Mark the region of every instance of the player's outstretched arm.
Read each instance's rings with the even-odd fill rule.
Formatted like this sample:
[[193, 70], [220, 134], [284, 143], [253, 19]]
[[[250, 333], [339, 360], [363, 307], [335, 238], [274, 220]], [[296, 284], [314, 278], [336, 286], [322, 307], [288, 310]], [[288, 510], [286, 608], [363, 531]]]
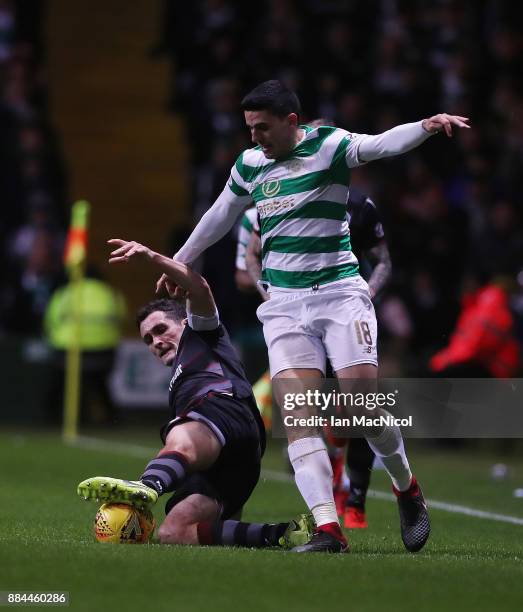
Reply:
[[[209, 209], [202, 217], [181, 249], [172, 258], [182, 263], [192, 263], [208, 248], [222, 238], [233, 226], [239, 215], [252, 200], [249, 195], [234, 179], [238, 177], [233, 166], [229, 181], [220, 195]], [[156, 292], [160, 291], [165, 283], [165, 275], [162, 275], [156, 284]]]
[[116, 248], [110, 254], [109, 263], [114, 264], [127, 263], [133, 259], [141, 259], [151, 264], [158, 272], [162, 272], [167, 278], [167, 285], [170, 295], [180, 295], [180, 290], [187, 300], [187, 308], [192, 314], [203, 317], [213, 317], [217, 310], [212, 293], [205, 279], [185, 264], [177, 262], [170, 258], [162, 255], [137, 242], [118, 239], [110, 239], [107, 243]]
[[[233, 226], [239, 215], [252, 200], [247, 192], [237, 185], [232, 175], [229, 181], [220, 195], [211, 207], [202, 217], [185, 243], [174, 257], [175, 260], [184, 263], [191, 263], [205, 250], [224, 236]], [[240, 196], [235, 192], [239, 190]]]
[[405, 153], [420, 145], [432, 135], [443, 131], [448, 137], [452, 137], [454, 128], [469, 129], [469, 118], [441, 113], [418, 122], [400, 125], [378, 135], [354, 135], [353, 142], [349, 148], [347, 158], [349, 166], [356, 166], [362, 163]]

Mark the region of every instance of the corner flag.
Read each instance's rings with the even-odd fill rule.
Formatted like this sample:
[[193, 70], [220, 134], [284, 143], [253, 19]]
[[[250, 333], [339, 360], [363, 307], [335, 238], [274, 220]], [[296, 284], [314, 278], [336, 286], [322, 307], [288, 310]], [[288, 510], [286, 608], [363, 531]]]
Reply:
[[70, 229], [67, 236], [64, 255], [64, 263], [70, 272], [73, 267], [82, 265], [85, 263], [87, 251], [87, 231], [89, 211], [89, 202], [81, 200], [74, 203], [72, 209]]
[[63, 437], [65, 441], [72, 442], [76, 439], [78, 428], [81, 376], [81, 355], [80, 342], [82, 322], [82, 300], [81, 289], [87, 253], [87, 232], [90, 204], [86, 201], [77, 201], [72, 205], [71, 223], [66, 242], [64, 257], [64, 264], [68, 271], [70, 284], [72, 288], [72, 310], [74, 330], [73, 339], [67, 351], [66, 360], [64, 403]]

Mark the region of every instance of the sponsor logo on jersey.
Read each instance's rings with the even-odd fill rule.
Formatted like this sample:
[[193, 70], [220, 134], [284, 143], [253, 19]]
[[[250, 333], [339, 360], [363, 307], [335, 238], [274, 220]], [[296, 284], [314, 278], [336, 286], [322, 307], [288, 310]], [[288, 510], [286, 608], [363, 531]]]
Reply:
[[283, 212], [293, 207], [295, 199], [291, 196], [292, 197], [285, 198], [281, 200], [275, 200], [271, 202], [264, 204], [258, 204], [257, 208], [260, 218], [264, 218], [272, 214], [278, 214]]
[[183, 371], [182, 366], [183, 365], [179, 364], [176, 369], [173, 376], [170, 381], [169, 386], [169, 391], [171, 391], [175, 381], [181, 375]]

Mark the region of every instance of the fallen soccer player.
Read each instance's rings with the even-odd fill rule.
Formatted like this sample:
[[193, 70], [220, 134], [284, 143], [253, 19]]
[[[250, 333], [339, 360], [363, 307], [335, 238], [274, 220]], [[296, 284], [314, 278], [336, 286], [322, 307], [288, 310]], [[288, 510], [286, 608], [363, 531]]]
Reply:
[[162, 494], [173, 493], [166, 503], [166, 518], [158, 530], [159, 542], [167, 544], [218, 545], [253, 547], [281, 546], [290, 550], [304, 544], [311, 538], [315, 526], [311, 515], [301, 515], [295, 520], [279, 523], [247, 523], [239, 520], [243, 508], [259, 480], [261, 459], [265, 448], [265, 429], [240, 360], [219, 317], [212, 293], [205, 279], [185, 265], [163, 256], [138, 243], [121, 240], [109, 240], [115, 248], [109, 259], [109, 263], [122, 264], [134, 259], [143, 259], [168, 277], [170, 295], [183, 293], [186, 304], [176, 299], [155, 300], [142, 308], [137, 318], [141, 337], [156, 357], [173, 372], [169, 387], [169, 401], [173, 418], [160, 429], [164, 448], [149, 462], [138, 482], [102, 476], [90, 478], [78, 484], [78, 494], [85, 499], [109, 503], [125, 503], [149, 510]]

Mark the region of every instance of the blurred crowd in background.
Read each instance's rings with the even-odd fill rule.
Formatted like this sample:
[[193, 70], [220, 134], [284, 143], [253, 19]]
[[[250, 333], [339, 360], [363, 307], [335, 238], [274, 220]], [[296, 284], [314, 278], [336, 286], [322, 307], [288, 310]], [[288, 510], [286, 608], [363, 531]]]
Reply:
[[[209, 0], [187, 3], [165, 1], [161, 36], [153, 52], [167, 55], [172, 62], [171, 112], [183, 114], [192, 155], [193, 209], [196, 222], [220, 192], [240, 151], [250, 145], [239, 107], [240, 98], [261, 81], [278, 78], [297, 91], [303, 106], [302, 124], [321, 116], [334, 121], [340, 127], [359, 133], [378, 133], [396, 125], [444, 112], [470, 117], [472, 129], [462, 131], [450, 142], [441, 135], [405, 156], [364, 166], [352, 172], [352, 182], [372, 196], [382, 215], [393, 263], [393, 282], [378, 304], [382, 350], [382, 372], [424, 373], [431, 353], [446, 344], [462, 306], [462, 296], [490, 283], [501, 284], [514, 319], [514, 334], [523, 310], [523, 231], [521, 201], [523, 182], [523, 82], [521, 75], [523, 40], [520, 4], [504, 0], [371, 0], [365, 3], [352, 0], [262, 0], [251, 4], [224, 0]], [[219, 293], [219, 303], [233, 325], [244, 311], [232, 280], [235, 232], [208, 252], [203, 271]]]
[[[494, 284], [504, 294], [509, 315], [503, 332], [521, 341], [523, 313], [523, 229], [521, 203], [523, 176], [523, 83], [521, 76], [523, 45], [519, 3], [506, 0], [295, 0], [260, 0], [256, 3], [221, 0], [194, 0], [190, 3], [165, 0], [158, 35], [150, 50], [152, 57], [169, 59], [172, 66], [168, 110], [183, 119], [191, 158], [193, 219], [196, 223], [222, 189], [238, 154], [250, 144], [238, 103], [259, 82], [277, 77], [297, 91], [303, 105], [302, 123], [322, 116], [353, 132], [374, 133], [442, 111], [470, 117], [472, 130], [463, 130], [451, 141], [440, 135], [406, 156], [369, 164], [353, 171], [353, 183], [373, 198], [382, 215], [393, 264], [393, 282], [378, 301], [383, 375], [426, 374], [431, 356], [449, 342], [449, 335], [463, 310], [463, 295]], [[62, 155], [48, 117], [42, 21], [44, 2], [0, 0], [0, 186], [2, 247], [0, 323], [2, 334], [40, 335], [44, 311], [54, 289], [63, 282], [62, 249], [68, 213], [67, 176]], [[235, 232], [231, 233], [205, 255], [202, 268], [217, 297], [222, 316], [238, 339], [260, 332], [255, 317], [256, 295], [244, 296], [234, 287]], [[192, 228], [174, 228], [169, 249], [175, 252]]]
[[39, 336], [46, 306], [54, 289], [63, 282], [62, 251], [68, 212], [66, 171], [57, 138], [50, 123], [48, 111], [48, 90], [45, 72], [45, 51], [43, 28], [45, 2], [29, 0], [0, 0], [0, 199], [1, 205], [0, 226], [1, 242], [0, 291], [0, 328], [2, 332], [27, 336]]

